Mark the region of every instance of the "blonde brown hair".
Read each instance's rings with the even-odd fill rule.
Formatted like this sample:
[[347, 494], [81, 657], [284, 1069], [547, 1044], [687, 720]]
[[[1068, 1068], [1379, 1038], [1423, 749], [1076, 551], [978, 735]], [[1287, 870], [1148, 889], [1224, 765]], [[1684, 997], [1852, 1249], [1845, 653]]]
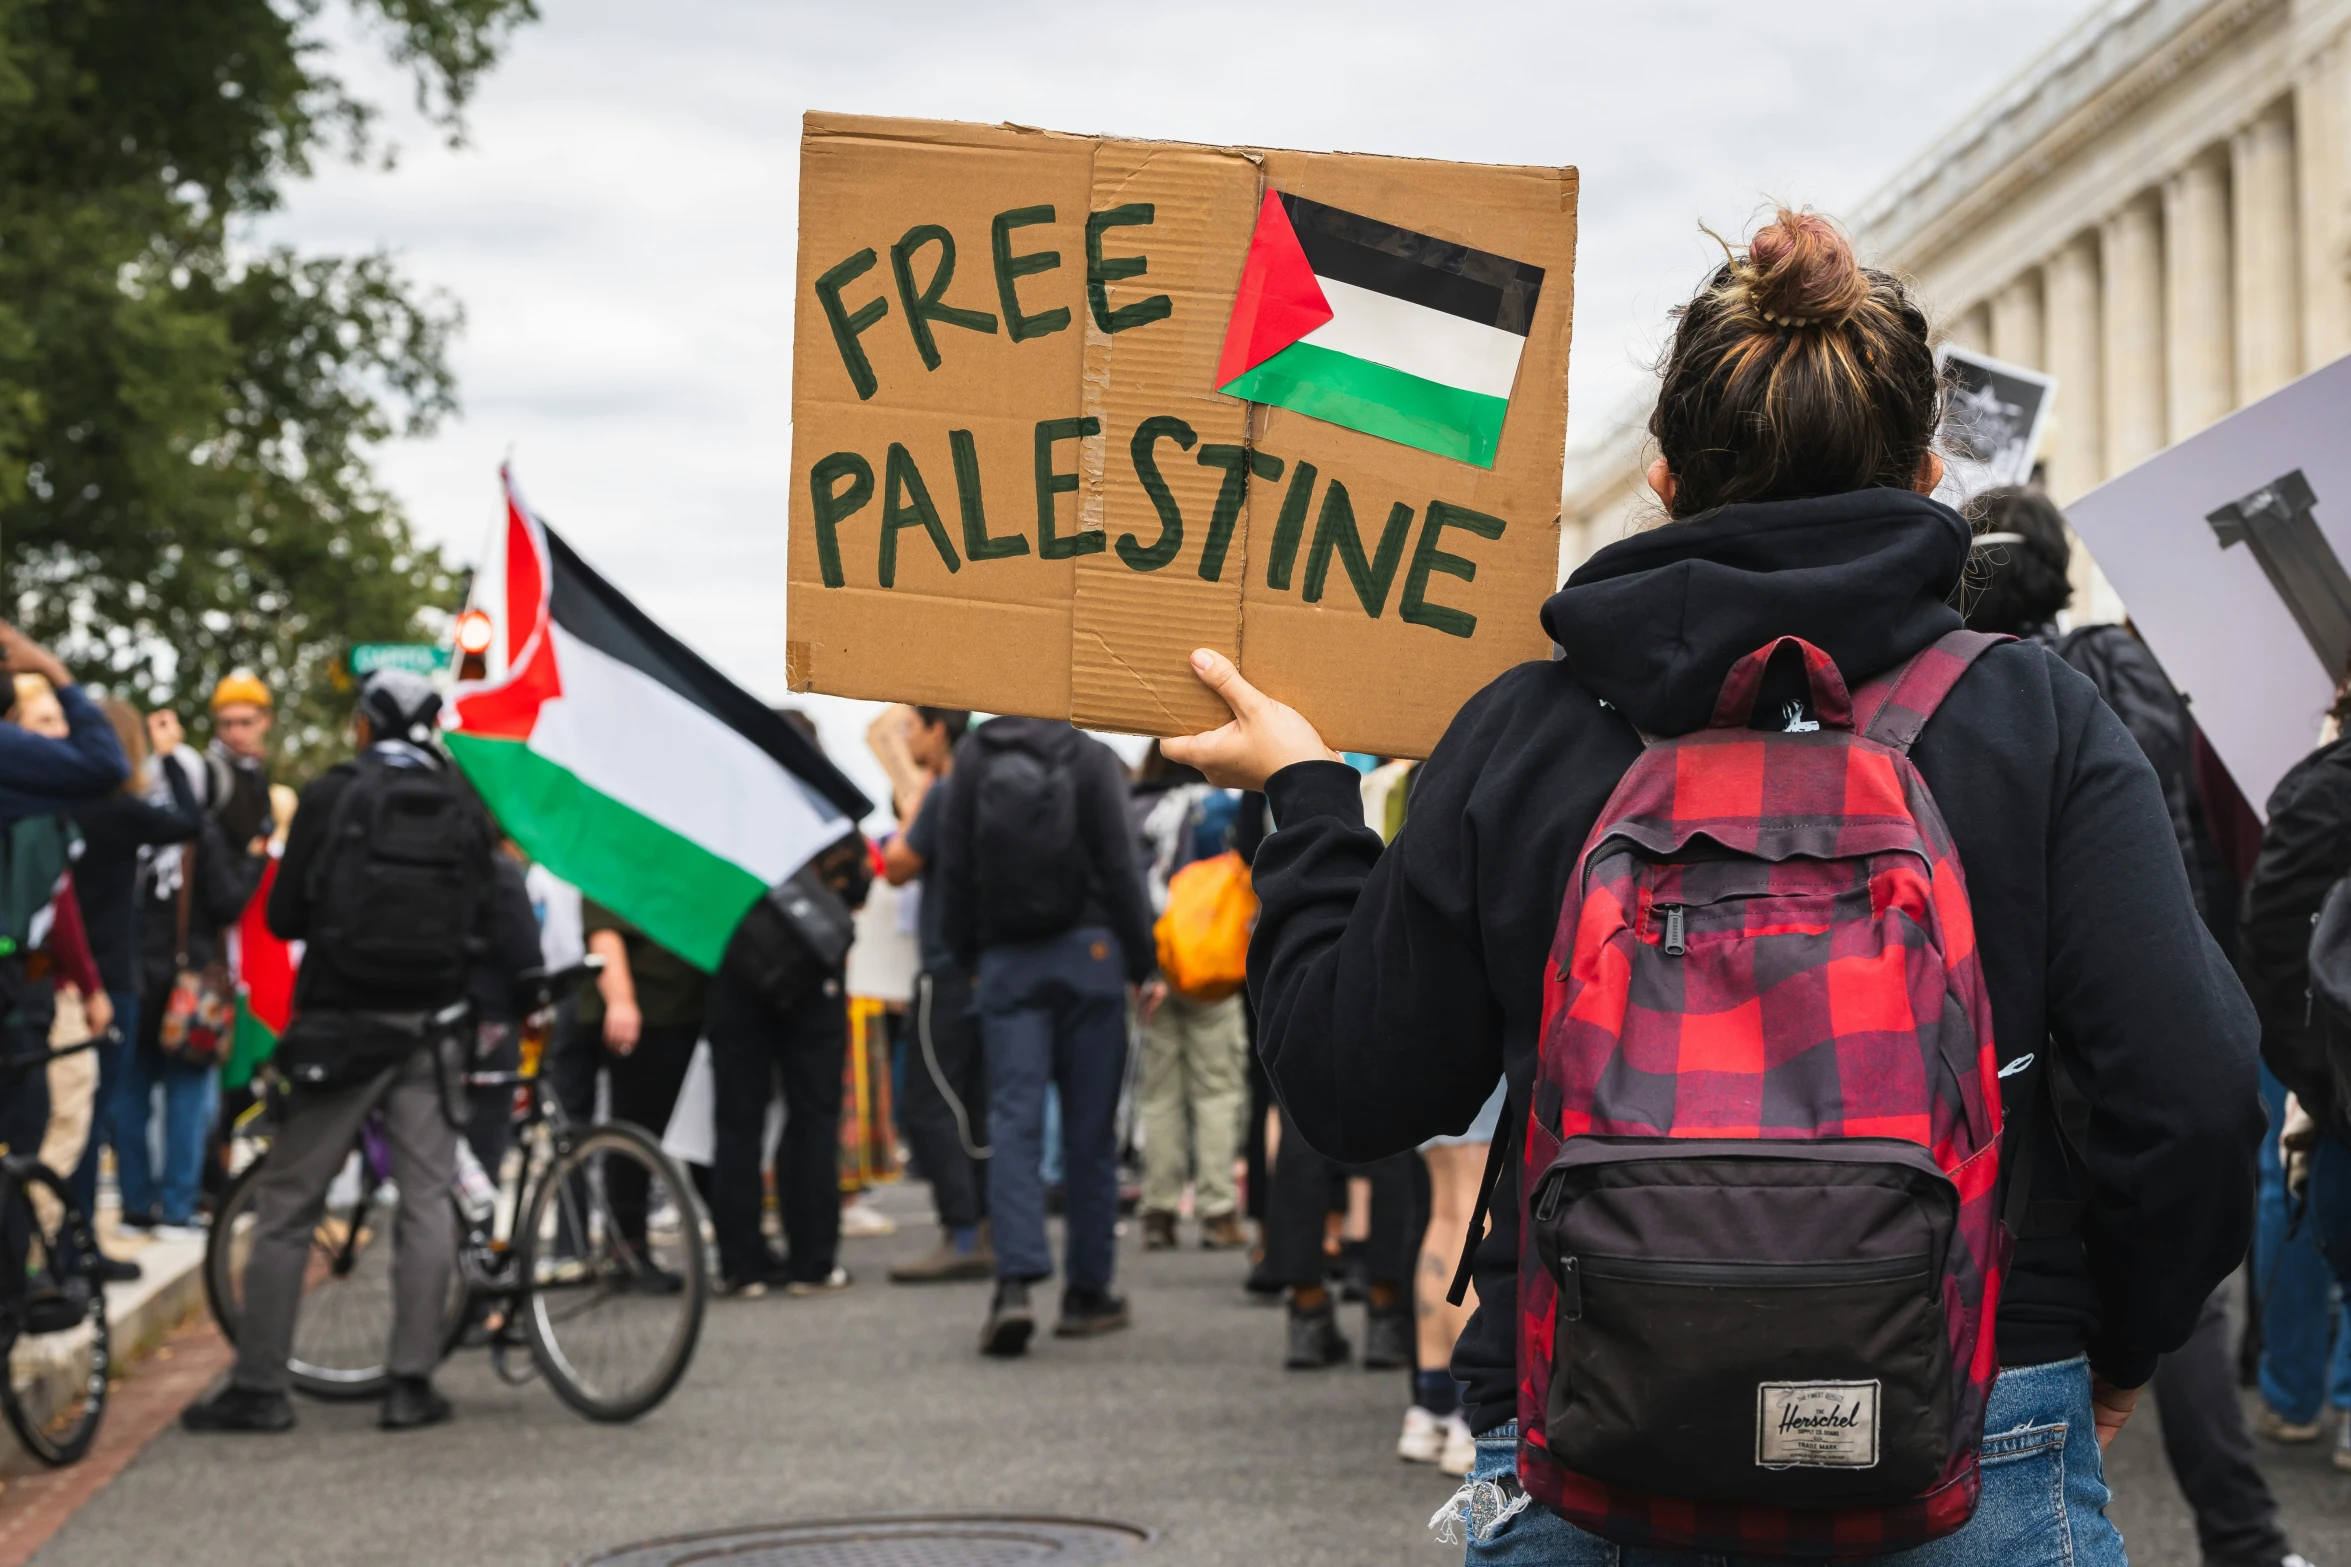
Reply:
[[100, 699], [98, 706], [113, 728], [129, 763], [129, 771], [120, 792], [137, 794], [143, 786], [150, 752], [144, 717], [133, 705], [118, 698], [110, 696]]
[[1791, 499], [1912, 483], [1930, 452], [1944, 400], [1924, 315], [1899, 278], [1859, 265], [1848, 237], [1824, 215], [1783, 209], [1738, 252], [1725, 245], [1726, 261], [1679, 311], [1650, 430], [1675, 481], [1671, 512], [1678, 521], [1734, 503]]

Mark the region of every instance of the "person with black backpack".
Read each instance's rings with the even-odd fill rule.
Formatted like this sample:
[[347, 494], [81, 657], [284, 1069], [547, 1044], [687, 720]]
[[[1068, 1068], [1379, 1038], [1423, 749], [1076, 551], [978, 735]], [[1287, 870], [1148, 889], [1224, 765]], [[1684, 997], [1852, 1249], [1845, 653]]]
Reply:
[[1006, 717], [983, 723], [959, 744], [939, 842], [941, 915], [948, 948], [973, 976], [988, 1076], [989, 1211], [994, 1228], [997, 1285], [979, 1345], [990, 1356], [1019, 1356], [1035, 1331], [1028, 1287], [1053, 1275], [1041, 1169], [1046, 1084], [1059, 1088], [1067, 1213], [1067, 1271], [1056, 1336], [1089, 1337], [1128, 1326], [1128, 1303], [1112, 1290], [1118, 1199], [1117, 1107], [1128, 1056], [1128, 987], [1150, 985], [1157, 965], [1150, 904], [1127, 804], [1127, 776], [1115, 752], [1064, 722]]
[[455, 1175], [463, 1088], [454, 1082], [461, 1048], [444, 1013], [464, 999], [479, 962], [494, 950], [536, 954], [535, 933], [496, 930], [495, 829], [478, 799], [433, 742], [441, 697], [421, 675], [388, 669], [371, 675], [361, 689], [353, 727], [359, 754], [304, 789], [265, 912], [273, 934], [308, 943], [296, 982], [294, 1015], [275, 1056], [289, 1086], [254, 1201], [256, 1218], [242, 1284], [247, 1316], [227, 1386], [182, 1411], [182, 1425], [193, 1431], [285, 1431], [293, 1425], [287, 1364], [317, 1217], [370, 1109], [380, 1109], [400, 1196], [392, 1279], [394, 1313], [380, 1426], [391, 1431], [436, 1424], [453, 1412], [429, 1379], [441, 1356], [440, 1329], [456, 1252], [449, 1191]]
[[[1249, 971], [1267, 1070], [1300, 1134], [1336, 1158], [1372, 1159], [1469, 1126], [1500, 1073], [1509, 1089], [1489, 1171], [1492, 1222], [1463, 1261], [1480, 1303], [1453, 1356], [1479, 1452], [1469, 1480], [1432, 1522], [1482, 1564], [1670, 1564], [1794, 1557], [2010, 1567], [2120, 1567], [2101, 1450], [2248, 1248], [2260, 1128], [2253, 1009], [2198, 915], [2158, 780], [2097, 690], [2045, 647], [1968, 632], [1952, 602], [1970, 560], [1969, 526], [1933, 496], [1945, 392], [1922, 308], [1821, 215], [1781, 211], [1678, 310], [1651, 429], [1659, 452], [1648, 479], [1670, 521], [1600, 548], [1542, 610], [1561, 656], [1508, 669], [1464, 705], [1418, 775], [1409, 819], [1389, 846], [1363, 824], [1358, 780], [1302, 715], [1256, 690], [1213, 650], [1192, 661], [1235, 720], [1165, 748], [1225, 786], [1264, 787], [1277, 826], [1254, 863], [1262, 910]], [[2053, 1069], [2079, 1093], [2072, 1180], [2048, 1103]]]

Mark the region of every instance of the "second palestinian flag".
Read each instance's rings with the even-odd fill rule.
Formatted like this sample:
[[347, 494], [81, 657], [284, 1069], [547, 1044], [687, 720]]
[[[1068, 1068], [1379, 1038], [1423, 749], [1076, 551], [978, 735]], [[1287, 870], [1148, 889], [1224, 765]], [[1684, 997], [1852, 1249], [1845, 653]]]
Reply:
[[1266, 191], [1215, 375], [1219, 390], [1490, 469], [1543, 282], [1544, 269], [1281, 192]]
[[473, 587], [472, 604], [490, 614], [495, 629], [486, 679], [458, 685], [447, 746], [500, 823], [533, 858], [694, 965], [715, 971], [740, 918], [757, 898], [843, 835], [871, 807], [854, 785], [793, 725], [719, 673], [595, 573], [526, 507], [508, 476], [506, 515]]

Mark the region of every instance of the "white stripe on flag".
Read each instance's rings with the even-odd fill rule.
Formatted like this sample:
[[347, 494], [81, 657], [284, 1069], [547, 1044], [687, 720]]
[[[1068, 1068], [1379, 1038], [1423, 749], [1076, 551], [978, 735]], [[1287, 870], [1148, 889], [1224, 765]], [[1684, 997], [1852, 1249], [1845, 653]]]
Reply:
[[1525, 337], [1320, 275], [1316, 278], [1335, 316], [1302, 340], [1442, 384], [1505, 399], [1509, 398]]
[[723, 722], [636, 669], [556, 628], [552, 627], [563, 695], [543, 704], [528, 742], [532, 750], [566, 768], [594, 789], [773, 885], [783, 880], [849, 827], [848, 819], [800, 785], [776, 761]]

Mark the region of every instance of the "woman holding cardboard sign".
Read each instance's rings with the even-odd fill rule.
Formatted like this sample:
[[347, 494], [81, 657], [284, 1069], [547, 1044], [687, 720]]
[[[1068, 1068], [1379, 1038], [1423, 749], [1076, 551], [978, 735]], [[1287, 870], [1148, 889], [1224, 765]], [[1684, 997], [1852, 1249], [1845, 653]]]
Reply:
[[[1236, 717], [1165, 749], [1225, 785], [1266, 790], [1277, 828], [1256, 861], [1263, 912], [1250, 963], [1266, 1066], [1301, 1134], [1336, 1158], [1368, 1160], [1469, 1125], [1500, 1069], [1510, 1093], [1493, 1164], [1493, 1226], [1465, 1264], [1482, 1304], [1454, 1357], [1480, 1453], [1470, 1481], [1433, 1521], [1477, 1562], [1582, 1563], [1875, 1556], [1904, 1563], [2121, 1563], [2099, 1456], [2155, 1365], [2245, 1251], [2260, 1127], [2251, 1009], [2196, 916], [2157, 782], [2096, 692], [2040, 647], [1966, 634], [1951, 600], [1969, 555], [1968, 525], [1932, 498], [1942, 397], [1924, 316], [1898, 279], [1860, 267], [1844, 235], [1818, 215], [1783, 212], [1713, 273], [1679, 315], [1651, 428], [1661, 454], [1649, 477], [1671, 522], [1600, 550], [1543, 609], [1563, 656], [1507, 672], [1464, 706], [1421, 773], [1410, 822], [1387, 850], [1361, 825], [1356, 782], [1306, 721], [1205, 650], [1193, 662]], [[2088, 1105], [2087, 1136], [2068, 1148], [2046, 1106], [2052, 1066]]]

